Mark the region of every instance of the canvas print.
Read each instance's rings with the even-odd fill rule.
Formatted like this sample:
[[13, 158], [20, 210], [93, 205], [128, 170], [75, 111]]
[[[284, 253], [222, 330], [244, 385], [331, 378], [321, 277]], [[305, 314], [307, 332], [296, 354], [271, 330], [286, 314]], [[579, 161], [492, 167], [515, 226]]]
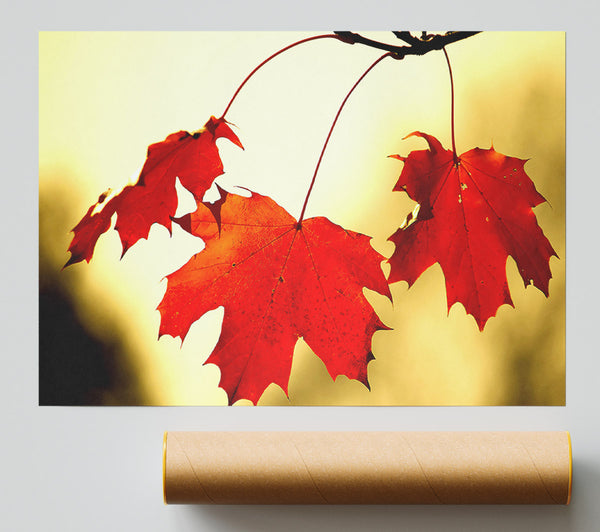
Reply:
[[41, 32], [39, 38], [39, 405], [565, 405], [565, 34], [560, 32], [337, 32]]

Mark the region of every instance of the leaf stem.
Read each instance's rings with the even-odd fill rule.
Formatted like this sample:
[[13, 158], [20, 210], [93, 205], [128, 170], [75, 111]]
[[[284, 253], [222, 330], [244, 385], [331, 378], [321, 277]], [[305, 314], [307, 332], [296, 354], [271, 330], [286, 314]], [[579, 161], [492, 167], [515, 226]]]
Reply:
[[394, 52], [387, 52], [381, 56], [374, 62], [370, 65], [354, 84], [342, 102], [338, 110], [325, 141], [316, 166], [302, 209], [301, 213], [298, 219], [298, 228], [300, 228], [302, 223], [311, 193], [314, 186], [319, 168], [324, 154], [333, 131], [341, 112], [350, 96], [355, 89], [373, 68], [380, 62], [387, 57], [394, 56]]
[[444, 46], [443, 50], [447, 63], [449, 71], [451, 88], [451, 126], [452, 146], [454, 162], [455, 166], [458, 165], [459, 160], [457, 154], [455, 140], [455, 128], [454, 121], [455, 123], [454, 114], [454, 87], [452, 70], [448, 55]]
[[243, 87], [256, 72], [266, 64], [279, 55], [294, 47], [307, 42], [327, 38], [333, 38], [343, 42], [345, 40], [341, 37], [334, 34], [323, 34], [306, 38], [293, 43], [281, 49], [270, 56], [263, 61], [251, 71], [238, 87], [221, 116], [221, 119], [224, 119], [232, 104]]

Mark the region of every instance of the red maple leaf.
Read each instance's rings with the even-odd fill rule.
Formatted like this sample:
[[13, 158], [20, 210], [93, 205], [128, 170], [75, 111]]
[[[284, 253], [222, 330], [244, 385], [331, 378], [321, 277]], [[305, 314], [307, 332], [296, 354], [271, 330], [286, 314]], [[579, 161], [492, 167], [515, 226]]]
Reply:
[[367, 364], [372, 359], [371, 338], [375, 330], [387, 328], [382, 324], [363, 294], [363, 286], [389, 296], [389, 289], [381, 268], [383, 257], [370, 246], [370, 237], [344, 229], [322, 217], [307, 219], [300, 224], [270, 198], [255, 193], [250, 198], [229, 194], [220, 205], [220, 229], [210, 208], [201, 202], [195, 212], [176, 220], [184, 229], [204, 240], [207, 246], [179, 270], [169, 275], [166, 293], [158, 308], [161, 314], [160, 335], [178, 336], [184, 339], [191, 325], [208, 311], [224, 306], [224, 317], [219, 341], [206, 363], [215, 363], [221, 370], [221, 386], [227, 392], [230, 404], [243, 397], [256, 403], [269, 383], [276, 383], [287, 393], [294, 347], [299, 337], [303, 338], [325, 364], [332, 378], [342, 374], [367, 384]]
[[169, 135], [164, 141], [149, 146], [146, 160], [136, 184], [127, 186], [117, 195], [100, 208], [106, 197], [106, 193], [100, 196], [99, 201], [89, 209], [80, 222], [73, 228], [74, 236], [69, 247], [71, 256], [65, 266], [85, 260], [90, 262], [98, 237], [109, 229], [112, 216], [117, 213], [115, 228], [118, 232], [123, 246], [122, 255], [140, 239], [147, 238], [151, 226], [156, 222], [171, 231], [171, 219], [177, 208], [176, 179], [200, 201], [215, 179], [223, 173], [223, 167], [215, 141], [221, 137], [227, 138], [240, 147], [241, 143], [223, 118], [211, 117], [202, 129], [192, 134], [182, 131]]
[[421, 274], [436, 262], [440, 264], [445, 277], [448, 309], [456, 302], [463, 303], [467, 313], [473, 315], [481, 331], [502, 303], [513, 306], [506, 278], [506, 261], [509, 254], [514, 259], [525, 285], [532, 283], [547, 296], [550, 277], [549, 259], [556, 253], [538, 225], [532, 208], [545, 201], [524, 171], [525, 160], [503, 155], [492, 149], [472, 149], [455, 159], [452, 150], [445, 150], [437, 139], [424, 133], [416, 132], [411, 134], [426, 139], [430, 149], [411, 152], [408, 157], [392, 156], [404, 161], [404, 167], [394, 190], [403, 190], [420, 205], [416, 221], [409, 216], [406, 223], [390, 239], [397, 247], [389, 260], [391, 267], [389, 282], [406, 281], [411, 286]]

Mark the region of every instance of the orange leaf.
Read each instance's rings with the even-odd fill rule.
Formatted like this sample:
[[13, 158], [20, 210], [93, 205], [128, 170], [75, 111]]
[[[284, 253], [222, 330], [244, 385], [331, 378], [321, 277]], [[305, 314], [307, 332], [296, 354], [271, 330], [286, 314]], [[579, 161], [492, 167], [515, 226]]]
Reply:
[[160, 333], [184, 338], [192, 324], [208, 311], [224, 306], [224, 315], [221, 336], [207, 363], [215, 363], [221, 370], [221, 385], [227, 392], [231, 404], [242, 397], [256, 402], [269, 384], [274, 382], [287, 391], [294, 347], [299, 337], [303, 338], [325, 364], [332, 378], [342, 374], [367, 384], [367, 365], [371, 358], [371, 337], [376, 330], [385, 328], [363, 295], [363, 286], [389, 296], [389, 289], [381, 268], [382, 257], [370, 245], [370, 237], [344, 229], [322, 217], [304, 220], [301, 225], [270, 198], [255, 193], [250, 198], [229, 194], [221, 204], [220, 227], [208, 206], [200, 204], [195, 212], [176, 220], [182, 227], [206, 242], [206, 247], [179, 270], [168, 276], [167, 291], [158, 308], [161, 314]]
[[99, 209], [105, 198], [103, 194], [97, 203], [91, 207], [79, 223], [73, 228], [74, 236], [69, 247], [71, 256], [65, 266], [85, 260], [90, 262], [98, 237], [109, 229], [112, 216], [116, 213], [117, 217], [115, 228], [118, 232], [123, 246], [122, 255], [139, 240], [147, 237], [153, 224], [157, 223], [171, 230], [171, 219], [177, 208], [176, 178], [179, 177], [181, 184], [200, 201], [215, 179], [223, 173], [223, 167], [215, 141], [221, 137], [227, 138], [240, 147], [241, 143], [224, 119], [211, 117], [201, 130], [193, 134], [183, 131], [171, 134], [163, 141], [149, 146], [146, 160], [136, 184], [127, 186], [117, 195]]
[[506, 260], [509, 255], [514, 258], [525, 285], [532, 283], [547, 296], [550, 277], [549, 259], [556, 253], [538, 225], [532, 208], [545, 201], [524, 171], [525, 160], [503, 155], [492, 149], [474, 148], [460, 156], [456, 165], [451, 150], [445, 150], [437, 139], [424, 133], [417, 132], [410, 134], [426, 139], [430, 150], [413, 151], [407, 157], [393, 156], [404, 161], [404, 167], [394, 190], [403, 190], [420, 205], [416, 220], [399, 229], [390, 238], [397, 246], [390, 260], [391, 268], [389, 282], [406, 281], [411, 286], [423, 272], [435, 263], [439, 263], [445, 275], [448, 310], [455, 302], [463, 303], [467, 313], [473, 315], [481, 331], [502, 303], [513, 306], [506, 278]]

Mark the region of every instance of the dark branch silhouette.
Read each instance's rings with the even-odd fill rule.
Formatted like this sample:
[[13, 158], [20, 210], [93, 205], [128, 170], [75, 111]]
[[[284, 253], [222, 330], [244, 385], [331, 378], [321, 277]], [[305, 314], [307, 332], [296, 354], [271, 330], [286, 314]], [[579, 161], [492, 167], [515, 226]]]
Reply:
[[394, 58], [401, 59], [408, 55], [423, 55], [433, 50], [441, 50], [448, 44], [459, 41], [481, 32], [477, 31], [470, 31], [448, 32], [442, 35], [433, 35], [422, 32], [421, 37], [413, 36], [409, 31], [393, 31], [394, 35], [399, 39], [407, 43], [409, 46], [399, 46], [381, 42], [366, 38], [359, 34], [347, 31], [334, 31], [344, 42], [351, 44], [361, 44], [390, 52], [392, 53]]

